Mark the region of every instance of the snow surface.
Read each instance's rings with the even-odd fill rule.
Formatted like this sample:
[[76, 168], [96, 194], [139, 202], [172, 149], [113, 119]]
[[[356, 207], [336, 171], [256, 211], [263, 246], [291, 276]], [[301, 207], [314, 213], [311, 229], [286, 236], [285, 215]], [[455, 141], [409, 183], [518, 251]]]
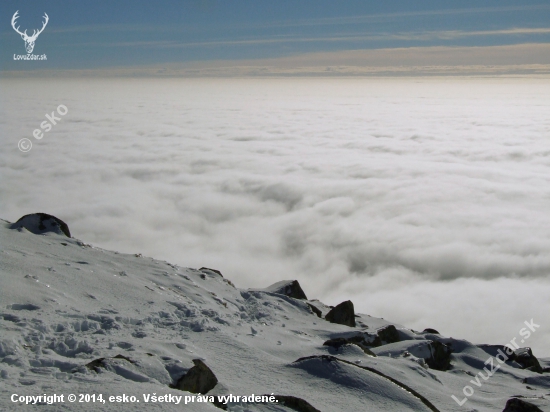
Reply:
[[[488, 353], [469, 342], [411, 330], [394, 323], [402, 341], [371, 349], [379, 356], [369, 356], [356, 345], [346, 345], [337, 350], [323, 345], [326, 340], [362, 332], [373, 333], [392, 322], [359, 314], [356, 328], [329, 323], [311, 312], [308, 302], [321, 310], [324, 317], [330, 308], [315, 300], [299, 300], [265, 290], [236, 289], [231, 282], [213, 271], [185, 268], [138, 254], [125, 254], [96, 248], [79, 240], [54, 233], [35, 235], [23, 228], [11, 229], [9, 222], [0, 221], [0, 410], [81, 411], [170, 410], [214, 411], [219, 409], [208, 403], [179, 404], [143, 402], [143, 394], [192, 395], [170, 387], [193, 366], [193, 359], [202, 359], [215, 374], [219, 382], [213, 393], [244, 395], [273, 394], [300, 397], [322, 412], [350, 410], [373, 411], [502, 411], [510, 396], [522, 396], [545, 411], [550, 411], [550, 375], [523, 370], [516, 363], [506, 363], [479, 387], [469, 382], [483, 369]], [[130, 404], [67, 403], [54, 405], [28, 406], [11, 403], [10, 396], [15, 393], [20, 395], [100, 393], [106, 398], [112, 395], [133, 395], [142, 401]], [[430, 338], [453, 345], [452, 368], [447, 372], [429, 369], [423, 360]], [[277, 404], [233, 404], [227, 405], [230, 411], [289, 411], [287, 407]], [[464, 398], [462, 391], [467, 384], [476, 390], [462, 407], [450, 397]], [[97, 358], [105, 358], [104, 367], [92, 370], [84, 366]], [[539, 359], [544, 369], [550, 365], [550, 360]], [[415, 393], [426, 399], [436, 409], [431, 409]]]

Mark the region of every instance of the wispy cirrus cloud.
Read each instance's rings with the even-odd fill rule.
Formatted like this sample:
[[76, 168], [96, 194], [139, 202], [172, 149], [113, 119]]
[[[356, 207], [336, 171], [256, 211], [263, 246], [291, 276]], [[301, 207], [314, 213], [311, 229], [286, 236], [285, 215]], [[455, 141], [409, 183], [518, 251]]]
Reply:
[[80, 45], [87, 45], [113, 47], [141, 47], [182, 48], [224, 46], [238, 46], [286, 43], [329, 42], [348, 42], [390, 40], [421, 41], [427, 41], [439, 39], [448, 40], [469, 37], [500, 36], [539, 35], [550, 34], [550, 28], [545, 27], [533, 28], [518, 28], [495, 30], [483, 30], [467, 31], [455, 30], [414, 32], [384, 33], [377, 33], [361, 34], [356, 32], [350, 33], [338, 33], [331, 36], [308, 36], [274, 35], [270, 37], [260, 37], [224, 40], [193, 41], [189, 42], [177, 40], [160, 40], [109, 42], [104, 43], [94, 42], [80, 43]]
[[534, 35], [539, 35], [550, 34], [550, 28], [546, 27], [534, 28], [519, 28], [502, 29], [498, 30], [485, 30], [463, 31], [459, 30], [437, 31], [410, 33], [405, 33], [389, 34], [392, 38], [397, 39], [422, 40], [445, 39], [454, 39], [466, 37], [500, 36]]
[[524, 12], [550, 10], [550, 5], [526, 5], [522, 6], [484, 7], [453, 9], [444, 9], [413, 11], [367, 14], [356, 16], [334, 17], [311, 19], [306, 19], [282, 21], [270, 23], [262, 25], [264, 27], [283, 27], [306, 26], [345, 25], [378, 22], [386, 20], [398, 20], [416, 17], [443, 16], [474, 14]]

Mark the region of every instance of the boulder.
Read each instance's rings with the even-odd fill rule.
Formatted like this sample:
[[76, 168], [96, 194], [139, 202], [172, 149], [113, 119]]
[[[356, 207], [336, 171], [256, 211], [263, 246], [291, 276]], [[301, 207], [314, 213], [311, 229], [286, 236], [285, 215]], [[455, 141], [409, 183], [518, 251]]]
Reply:
[[297, 280], [285, 280], [276, 283], [264, 289], [266, 292], [282, 294], [289, 297], [297, 299], [307, 300], [307, 297], [301, 287]]
[[447, 371], [450, 367], [452, 348], [444, 343], [437, 341], [433, 341], [429, 344], [431, 355], [431, 357], [424, 359], [430, 368], [437, 370], [443, 371]]
[[507, 401], [503, 412], [544, 412], [535, 405], [518, 398], [512, 398]]
[[356, 327], [354, 308], [352, 301], [348, 301], [350, 300], [341, 303], [329, 311], [325, 317], [327, 321], [352, 327]]
[[223, 279], [223, 277], [222, 273], [218, 270], [205, 267], [201, 267], [199, 270], [199, 271], [207, 273], [212, 272], [222, 277]]
[[543, 369], [540, 364], [537, 358], [533, 354], [531, 348], [527, 347], [528, 348], [522, 348], [518, 349], [514, 352], [514, 356], [513, 360], [522, 366], [522, 369], [527, 369], [539, 373], [543, 373]]
[[190, 369], [185, 375], [180, 378], [174, 387], [181, 390], [196, 393], [205, 394], [216, 386], [218, 381], [215, 375], [205, 363], [199, 359], [194, 359], [193, 362], [195, 366]]
[[335, 350], [339, 350], [342, 346], [350, 344], [354, 344], [361, 348], [365, 354], [375, 357], [377, 356], [368, 348], [368, 344], [363, 335], [358, 335], [347, 338], [341, 337], [330, 339], [324, 342], [322, 346], [326, 346], [334, 348]]
[[25, 228], [30, 232], [36, 234], [41, 234], [49, 232], [53, 232], [58, 234], [62, 234], [70, 238], [71, 236], [68, 225], [60, 219], [54, 216], [44, 213], [34, 213], [23, 216], [9, 227], [12, 229]]
[[340, 338], [336, 338], [330, 339], [328, 340], [323, 343], [323, 346], [327, 346], [332, 347], [336, 349], [339, 349], [340, 347], [350, 343], [350, 341], [348, 338], [338, 337]]
[[338, 337], [326, 341], [323, 345], [326, 346], [332, 347], [338, 350], [342, 346], [346, 344], [354, 344], [360, 347], [366, 353], [372, 356], [377, 356], [369, 349], [372, 348], [377, 347], [392, 343], [398, 342], [401, 340], [398, 332], [394, 325], [386, 325], [374, 333], [362, 332], [352, 336]]
[[315, 314], [320, 318], [322, 318], [322, 314], [321, 310], [316, 307], [313, 305], [309, 303], [307, 303], [307, 304], [311, 311]]
[[379, 344], [386, 344], [398, 342], [400, 341], [399, 333], [398, 332], [394, 325], [387, 325], [377, 331], [378, 336], [382, 342]]
[[524, 348], [519, 348], [515, 350], [510, 346], [504, 345], [488, 345], [479, 345], [477, 346], [494, 357], [498, 356], [502, 358], [506, 356], [505, 361], [516, 362], [523, 369], [527, 369], [539, 373], [545, 373], [537, 358], [533, 354], [531, 348], [528, 347]]
[[[99, 372], [99, 368], [106, 368], [106, 367], [104, 362], [108, 359], [121, 359], [130, 362], [130, 363], [135, 364], [136, 362], [125, 356], [120, 354], [110, 358], [99, 358], [92, 361], [86, 364], [85, 363], [85, 367], [92, 371]], [[72, 371], [76, 373], [77, 370]]]
[[425, 329], [424, 329], [422, 333], [439, 334], [441, 334], [436, 330], [431, 328], [427, 328]]

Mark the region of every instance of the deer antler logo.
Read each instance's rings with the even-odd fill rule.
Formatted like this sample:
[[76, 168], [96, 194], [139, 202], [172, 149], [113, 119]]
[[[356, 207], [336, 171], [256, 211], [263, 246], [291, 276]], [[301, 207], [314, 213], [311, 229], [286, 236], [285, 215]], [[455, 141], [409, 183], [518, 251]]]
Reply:
[[19, 29], [20, 25], [16, 27], [16, 20], [19, 18], [18, 11], [16, 11], [12, 18], [11, 24], [13, 28], [17, 33], [21, 35], [22, 38], [25, 42], [25, 47], [28, 54], [32, 53], [34, 48], [36, 39], [46, 26], [49, 20], [48, 14], [44, 13], [44, 18], [45, 20], [41, 29], [39, 30], [33, 30], [33, 34], [30, 36], [27, 35], [27, 29], [23, 33]]

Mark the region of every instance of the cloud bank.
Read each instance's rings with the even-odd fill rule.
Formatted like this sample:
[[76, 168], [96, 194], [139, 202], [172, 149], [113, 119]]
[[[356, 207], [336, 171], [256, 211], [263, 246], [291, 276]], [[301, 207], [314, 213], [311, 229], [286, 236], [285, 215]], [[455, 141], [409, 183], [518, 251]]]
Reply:
[[[127, 66], [91, 69], [68, 69], [2, 70], [2, 76], [6, 78], [67, 78], [144, 77], [167, 78], [234, 77], [360, 77], [464, 76], [522, 76], [532, 78], [536, 76], [547, 78], [550, 74], [550, 43], [525, 43], [499, 46], [469, 47], [455, 47], [441, 46], [345, 50], [324, 52], [300, 53], [285, 57], [258, 59], [198, 60], [184, 63], [166, 63], [149, 65]], [[109, 47], [147, 46], [153, 48], [172, 48], [184, 50], [189, 47], [206, 47], [205, 43], [189, 44], [171, 40], [165, 41], [110, 42]], [[475, 32], [445, 31], [439, 32], [391, 34], [404, 39], [423, 38], [455, 38], [476, 35]], [[549, 32], [547, 28], [541, 29], [517, 29], [509, 31], [521, 33], [527, 31]], [[235, 41], [228, 40], [219, 42], [218, 46], [229, 46]], [[101, 46], [98, 42], [89, 45]], [[492, 35], [498, 32], [485, 32]], [[256, 39], [251, 42], [264, 42]], [[339, 41], [336, 36], [333, 41]]]
[[[74, 236], [101, 247], [157, 257], [188, 267], [216, 267], [241, 287], [262, 287], [281, 279], [298, 278], [309, 295], [333, 304], [351, 297], [360, 311], [418, 328], [434, 327], [449, 335], [502, 344], [516, 336], [524, 321], [533, 318], [543, 325], [529, 343], [540, 352], [550, 343], [550, 330], [542, 322], [549, 310], [550, 232], [550, 161], [549, 80], [304, 79], [142, 80], [0, 81], [4, 103], [1, 122], [3, 152], [0, 156], [0, 217], [13, 221], [26, 213], [49, 212], [68, 222]], [[33, 139], [32, 132], [61, 103], [70, 111], [40, 140]], [[18, 139], [28, 137], [34, 145], [29, 153], [17, 150]]]

